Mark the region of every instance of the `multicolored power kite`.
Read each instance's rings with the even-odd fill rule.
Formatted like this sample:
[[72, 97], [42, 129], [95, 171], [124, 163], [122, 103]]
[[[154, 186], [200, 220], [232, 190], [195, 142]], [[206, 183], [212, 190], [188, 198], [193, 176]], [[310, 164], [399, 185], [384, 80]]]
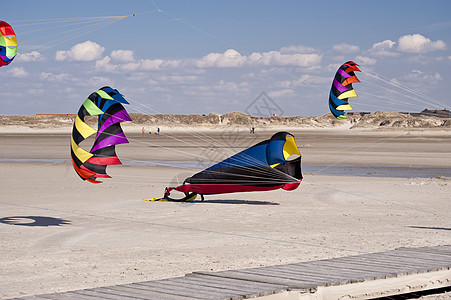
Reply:
[[0, 67], [5, 66], [11, 63], [17, 53], [17, 46], [18, 46], [15, 32], [10, 25], [6, 22], [0, 20]]
[[[122, 121], [132, 121], [122, 104], [129, 104], [118, 91], [109, 87], [103, 87], [89, 96], [80, 108], [75, 119], [71, 139], [71, 155], [74, 169], [81, 178], [92, 183], [101, 183], [96, 178], [112, 178], [105, 173], [107, 165], [117, 165], [121, 163], [116, 154], [114, 145], [128, 143], [124, 133], [120, 125]], [[79, 144], [90, 136], [96, 134], [92, 148], [89, 152], [81, 148]], [[84, 122], [86, 116], [98, 116], [98, 129], [96, 130]]]
[[357, 97], [357, 95], [352, 87], [352, 83], [360, 82], [353, 71], [361, 71], [358, 67], [358, 65], [352, 61], [349, 61], [340, 66], [335, 75], [330, 92], [329, 99], [329, 107], [331, 112], [335, 117], [339, 119], [343, 119], [347, 118], [344, 111], [347, 110], [352, 110], [352, 108], [348, 102], [348, 98], [353, 97]]
[[[216, 164], [186, 179], [183, 184], [177, 187], [168, 187], [165, 192], [163, 198], [152, 198], [147, 200], [154, 201], [191, 201], [195, 199], [198, 193], [202, 198], [206, 194], [216, 194], [240, 192], [263, 191], [267, 191], [279, 189], [290, 190], [294, 190], [299, 186], [302, 179], [301, 164], [301, 155], [294, 139], [293, 135], [287, 132], [278, 132], [271, 137]], [[185, 194], [184, 198], [178, 199], [171, 198], [170, 194], [174, 190]]]

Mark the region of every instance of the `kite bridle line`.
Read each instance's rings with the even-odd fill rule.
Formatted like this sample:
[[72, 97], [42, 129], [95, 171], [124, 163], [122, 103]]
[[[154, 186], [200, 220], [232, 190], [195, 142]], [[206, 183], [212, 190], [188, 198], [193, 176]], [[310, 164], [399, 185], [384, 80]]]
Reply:
[[[224, 150], [225, 149], [230, 149], [230, 145], [224, 143], [204, 134], [195, 134], [191, 131], [187, 130], [182, 127], [182, 132], [186, 133], [190, 136], [194, 137], [195, 139], [203, 141], [210, 145], [213, 145]], [[240, 161], [242, 162], [255, 163], [260, 162], [249, 155], [245, 155]], [[169, 135], [167, 137], [176, 141], [181, 142], [191, 147], [193, 146], [193, 141], [186, 141], [182, 139], [179, 139], [173, 136]], [[133, 99], [132, 103], [137, 103], [158, 114], [164, 114], [145, 105]], [[195, 156], [201, 158], [205, 157], [202, 155], [195, 155], [195, 154], [182, 151], [178, 151], [181, 153], [187, 154], [191, 156]], [[196, 147], [197, 148], [205, 150], [205, 145], [201, 145], [197, 144]], [[236, 151], [228, 155], [224, 155], [225, 157], [230, 156], [236, 154]], [[146, 112], [141, 109], [139, 110], [146, 115]], [[245, 148], [247, 146], [243, 146], [238, 148]], [[282, 173], [284, 172], [277, 170]], [[252, 145], [247, 145], [248, 147]], [[168, 147], [170, 149], [174, 149], [169, 147]]]
[[[230, 145], [218, 143], [218, 141], [209, 136], [202, 134], [201, 135], [195, 134], [191, 131], [183, 129], [182, 131], [195, 138], [214, 145], [218, 147], [218, 148], [225, 147], [225, 149], [230, 149]], [[236, 161], [240, 162], [253, 164], [255, 163], [259, 163], [260, 161], [246, 154]], [[163, 114], [163, 113], [151, 108], [146, 105], [135, 100], [132, 100], [132, 103], [137, 103], [151, 111], [158, 114]], [[180, 142], [182, 142], [190, 146], [194, 143], [179, 139], [178, 139], [169, 135], [168, 137]], [[196, 148], [199, 148], [205, 150], [205, 145], [196, 145]], [[262, 174], [262, 178], [266, 178], [263, 176], [266, 172], [262, 171], [253, 172]], [[255, 170], [251, 167], [239, 166], [245, 170], [249, 167], [249, 170]], [[228, 155], [225, 155], [225, 159], [228, 156], [236, 155], [236, 151]], [[273, 168], [272, 169], [283, 174], [287, 175], [287, 174], [277, 169]], [[204, 158], [204, 156], [200, 155], [194, 155], [199, 157]], [[247, 145], [240, 148], [246, 148], [246, 146], [253, 146], [251, 145]], [[193, 155], [192, 153], [184, 153], [189, 155]], [[298, 180], [293, 177], [292, 178], [294, 180]], [[140, 110], [144, 113], [147, 112]], [[224, 174], [224, 172], [221, 173]]]
[[[394, 87], [405, 91], [418, 97], [408, 96], [408, 97], [423, 103], [427, 104], [431, 103], [436, 105], [445, 106], [441, 102], [429, 96], [425, 95], [406, 86], [389, 80], [384, 78], [382, 75], [378, 74], [375, 72], [362, 71], [362, 73], [367, 75], [373, 78], [377, 79]], [[426, 102], [419, 99], [417, 97], [425, 99], [426, 99], [430, 102]]]
[[[18, 24], [13, 27], [17, 28], [31, 26], [35, 27], [41, 25], [64, 23], [63, 25], [57, 26], [53, 26], [50, 28], [35, 29], [27, 32], [22, 32], [22, 34], [27, 34], [54, 29], [56, 28], [71, 27], [78, 26], [75, 28], [64, 31], [46, 35], [41, 35], [36, 39], [21, 41], [21, 47], [32, 47], [26, 45], [30, 45], [35, 41], [61, 36], [60, 38], [54, 39], [50, 39], [50, 41], [32, 49], [30, 50], [36, 50], [43, 51], [71, 40], [98, 30], [129, 17], [135, 16], [135, 14], [129, 14], [131, 15], [115, 16], [87, 17], [71, 18], [41, 19], [11, 21]], [[89, 25], [78, 27], [81, 24], [89, 24]], [[68, 34], [73, 32], [77, 34]], [[19, 24], [24, 21], [24, 24]]]

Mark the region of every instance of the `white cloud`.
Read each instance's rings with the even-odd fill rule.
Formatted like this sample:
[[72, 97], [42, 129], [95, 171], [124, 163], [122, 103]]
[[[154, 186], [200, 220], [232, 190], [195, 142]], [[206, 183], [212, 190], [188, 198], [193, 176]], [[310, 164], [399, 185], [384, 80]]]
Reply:
[[131, 62], [126, 64], [120, 65], [121, 70], [126, 71], [134, 71], [138, 69], [140, 65], [140, 63], [138, 62]]
[[73, 61], [92, 61], [100, 59], [105, 48], [94, 42], [90, 41], [85, 42], [74, 45], [70, 50], [61, 51], [57, 51], [55, 58], [58, 61], [62, 61], [66, 60]]
[[248, 83], [246, 82], [236, 82], [220, 80], [210, 85], [206, 86], [202, 86], [198, 85], [194, 86], [190, 89], [185, 90], [184, 93], [189, 95], [206, 96], [217, 96], [218, 93], [227, 95], [234, 94], [247, 94], [249, 90]]
[[33, 52], [25, 53], [18, 53], [16, 58], [15, 59], [20, 61], [22, 62], [26, 62], [39, 61], [43, 59], [43, 58], [39, 52], [37, 51], [31, 51]]
[[50, 81], [62, 81], [66, 79], [70, 78], [69, 74], [65, 73], [55, 74], [47, 72], [41, 72], [40, 76], [40, 79]]
[[365, 65], [375, 65], [377, 61], [378, 60], [368, 57], [362, 56], [358, 56], [356, 57], [356, 61], [358, 64]]
[[42, 89], [36, 88], [32, 88], [27, 90], [27, 93], [33, 95], [42, 95], [46, 93], [47, 91], [45, 89], [41, 88]]
[[167, 82], [180, 84], [185, 83], [192, 82], [198, 79], [198, 77], [194, 75], [165, 75], [158, 78], [161, 81]]
[[102, 76], [94, 76], [90, 78], [85, 82], [91, 86], [101, 87], [102, 86], [110, 86], [114, 87], [115, 85], [114, 81], [110, 78]]
[[282, 47], [280, 50], [281, 53], [311, 53], [317, 51], [312, 47], [308, 47], [301, 45], [295, 46], [291, 45], [293, 46]]
[[156, 70], [160, 69], [165, 61], [160, 59], [153, 59], [155, 60], [149, 59], [143, 59], [145, 60], [141, 60], [141, 68], [144, 70]]
[[124, 62], [129, 62], [134, 61], [134, 52], [131, 50], [115, 50], [111, 52], [111, 56], [110, 54], [112, 60]]
[[[305, 75], [301, 75], [299, 79], [293, 81], [292, 84], [295, 86], [310, 86], [319, 85], [332, 82], [331, 81], [331, 80], [332, 79], [314, 75], [304, 74]], [[335, 65], [335, 69], [336, 71], [336, 67]]]
[[210, 53], [203, 57], [199, 60], [195, 61], [195, 65], [200, 68], [215, 67], [224, 68], [228, 68], [246, 66], [293, 66], [308, 67], [318, 65], [323, 57], [318, 54], [311, 54], [291, 53], [293, 54], [282, 53], [278, 51], [262, 52], [264, 53], [255, 52], [248, 56], [241, 55], [237, 50], [230, 49], [222, 53]]
[[371, 55], [378, 56], [395, 56], [399, 55], [398, 53], [394, 52], [395, 50], [396, 42], [389, 40], [384, 40], [384, 41], [373, 44], [372, 48], [367, 52], [371, 54]]
[[117, 65], [111, 64], [110, 65], [111, 59], [109, 56], [105, 56], [105, 57], [101, 59], [96, 61], [95, 65], [96, 69], [106, 72], [114, 72], [118, 69]]
[[8, 69], [8, 74], [15, 78], [23, 78], [28, 76], [30, 74], [22, 67], [14, 67], [9, 70]]
[[283, 90], [273, 91], [268, 92], [268, 96], [273, 99], [282, 98], [288, 96], [290, 97], [296, 95], [295, 91], [291, 89], [281, 89]]
[[342, 43], [333, 46], [333, 50], [334, 50], [341, 53], [347, 53], [351, 52], [352, 53], [357, 52], [361, 49], [359, 47], [354, 45], [350, 45], [346, 43]]
[[424, 82], [435, 83], [443, 80], [442, 76], [438, 73], [432, 74], [427, 74], [423, 72], [420, 70], [412, 70], [409, 74], [404, 77], [406, 79], [412, 81], [419, 81]]
[[435, 42], [419, 34], [414, 34], [412, 35], [406, 35], [399, 38], [398, 42], [399, 46], [398, 45], [398, 50], [403, 52], [418, 53], [424, 53], [436, 50], [442, 50], [446, 49], [446, 45], [443, 41], [439, 40], [435, 41]]
[[246, 57], [241, 55], [239, 52], [233, 49], [227, 49], [223, 54], [219, 53], [211, 53], [205, 56], [196, 62], [196, 65], [201, 68], [210, 67], [223, 67], [228, 68], [233, 67], [237, 67], [241, 65], [246, 61]]
[[280, 52], [276, 51], [271, 51], [269, 52], [259, 53], [255, 52], [251, 54], [248, 58], [248, 62], [250, 65], [271, 66], [287, 66], [291, 65], [292, 66], [307, 67], [316, 65], [320, 63], [323, 55], [315, 54], [301, 54], [297, 53], [293, 54], [284, 54]]

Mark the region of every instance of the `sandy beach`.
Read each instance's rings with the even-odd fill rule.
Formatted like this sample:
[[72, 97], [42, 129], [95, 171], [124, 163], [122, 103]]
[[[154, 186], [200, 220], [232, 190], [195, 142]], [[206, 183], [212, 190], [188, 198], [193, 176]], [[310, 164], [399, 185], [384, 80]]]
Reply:
[[[389, 250], [401, 247], [437, 246], [451, 243], [451, 178], [439, 172], [431, 177], [405, 177], [355, 176], [351, 171], [338, 175], [304, 173], [304, 179], [298, 190], [228, 194], [207, 196], [205, 202], [187, 203], [149, 202], [142, 199], [162, 196], [165, 187], [179, 182], [198, 171], [203, 163], [227, 157], [270, 136], [282, 128], [275, 126], [257, 130], [252, 136], [245, 127], [208, 129], [203, 128], [163, 129], [161, 135], [141, 135], [139, 127], [124, 127], [131, 143], [117, 146], [117, 154], [125, 164], [118, 166], [109, 166], [107, 172], [113, 177], [97, 185], [84, 182], [73, 171], [69, 156], [70, 128], [42, 131], [0, 129], [0, 163], [1, 169], [0, 232], [2, 239], [0, 246], [0, 299], [173, 277], [200, 270], [221, 270], [290, 263]], [[451, 135], [449, 130], [394, 129], [390, 130], [352, 129], [339, 127], [330, 129], [284, 129], [294, 134], [306, 165], [320, 165], [330, 169], [346, 165], [396, 166], [433, 168], [442, 167], [451, 168]]]

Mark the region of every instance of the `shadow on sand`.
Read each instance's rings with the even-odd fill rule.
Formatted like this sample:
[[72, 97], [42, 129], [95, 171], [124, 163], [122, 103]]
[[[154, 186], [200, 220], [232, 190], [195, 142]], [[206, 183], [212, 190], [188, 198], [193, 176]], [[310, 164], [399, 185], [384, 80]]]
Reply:
[[196, 201], [196, 203], [204, 203], [223, 204], [236, 204], [255, 205], [279, 205], [279, 203], [267, 201], [249, 200], [237, 200], [235, 199], [231, 200], [227, 200], [222, 199], [218, 200], [212, 200]]
[[438, 230], [446, 230], [451, 231], [451, 228], [439, 227], [432, 227], [416, 226], [407, 226], [410, 228], [423, 229]]
[[35, 216], [13, 216], [11, 217], [0, 218], [0, 223], [11, 225], [28, 226], [41, 226], [39, 227], [57, 226], [71, 224], [71, 221], [58, 218], [51, 217]]

